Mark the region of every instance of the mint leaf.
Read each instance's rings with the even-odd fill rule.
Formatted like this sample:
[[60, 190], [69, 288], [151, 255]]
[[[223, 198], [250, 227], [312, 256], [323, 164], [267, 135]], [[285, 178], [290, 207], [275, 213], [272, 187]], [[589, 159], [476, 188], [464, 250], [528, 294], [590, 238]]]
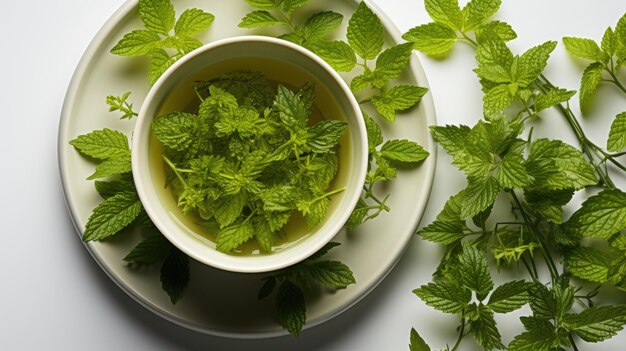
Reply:
[[626, 147], [626, 111], [617, 115], [611, 125], [608, 139], [607, 144], [607, 150], [611, 152], [618, 152]]
[[391, 89], [383, 91], [382, 95], [373, 97], [372, 102], [381, 116], [386, 119], [393, 122], [395, 119], [395, 114], [399, 111], [404, 111], [416, 105], [426, 93], [428, 89], [416, 86], [404, 85], [393, 86]]
[[493, 282], [491, 278], [485, 254], [477, 250], [476, 248], [465, 245], [462, 252], [458, 257], [459, 263], [457, 275], [459, 280], [463, 285], [477, 294], [477, 298], [482, 301], [493, 288]]
[[495, 348], [499, 349], [504, 347], [501, 342], [501, 336], [497, 328], [493, 313], [487, 306], [480, 304], [478, 307], [478, 320], [470, 320], [470, 331], [474, 336], [479, 345], [485, 350], [491, 350]]
[[517, 310], [529, 302], [529, 297], [528, 292], [530, 285], [524, 281], [513, 281], [504, 284], [496, 288], [490, 296], [487, 306], [493, 311], [499, 313], [508, 313]]
[[580, 236], [602, 238], [608, 238], [626, 227], [626, 193], [616, 189], [614, 190], [605, 190], [595, 195], [590, 197], [584, 202], [579, 210], [575, 212], [565, 224], [565, 230], [569, 232]]
[[554, 326], [547, 320], [539, 319], [535, 319], [531, 317], [521, 317], [523, 321], [533, 320], [533, 323], [527, 322], [523, 324], [526, 326], [527, 331], [515, 337], [508, 346], [508, 351], [549, 351], [559, 344], [557, 339]]
[[534, 82], [544, 70], [551, 53], [556, 48], [557, 42], [555, 41], [549, 41], [534, 47], [528, 50], [519, 57], [519, 62], [516, 81], [525, 86], [526, 86]]
[[511, 92], [509, 86], [505, 85], [499, 85], [494, 88], [490, 90], [484, 95], [483, 100], [483, 108], [485, 116], [492, 116], [497, 114], [501, 112], [510, 105], [512, 101], [514, 96]]
[[95, 181], [95, 186], [96, 190], [101, 197], [105, 199], [109, 198], [119, 193], [126, 192], [136, 192], [135, 186], [132, 177], [124, 177], [121, 179], [107, 182], [103, 181]]
[[265, 10], [278, 8], [283, 1], [284, 0], [245, 0], [246, 2], [255, 7], [260, 9], [264, 9]]
[[478, 178], [472, 177], [468, 178], [468, 186], [463, 196], [461, 212], [461, 218], [470, 218], [482, 212], [494, 203], [501, 190], [501, 188], [496, 178], [489, 176], [488, 177]]
[[276, 287], [277, 283], [277, 279], [274, 277], [267, 277], [262, 279], [265, 281], [263, 285], [259, 291], [257, 298], [259, 300], [263, 299], [267, 297], [273, 292]]
[[131, 252], [124, 257], [124, 261], [143, 264], [153, 264], [165, 260], [174, 248], [172, 244], [162, 235], [159, 233], [148, 236], [131, 250]]
[[595, 62], [608, 62], [609, 56], [605, 53], [602, 50], [594, 40], [588, 39], [572, 37], [564, 37], [563, 42], [567, 50], [572, 54], [577, 57], [591, 60]]
[[78, 137], [70, 142], [81, 154], [101, 160], [115, 158], [130, 157], [130, 151], [127, 136], [121, 132], [105, 128], [105, 129], [93, 131], [87, 134]]
[[310, 0], [282, 0], [282, 6], [283, 10], [289, 14], [293, 13], [292, 12], [306, 4]]
[[413, 43], [404, 43], [392, 47], [384, 51], [378, 56], [374, 73], [376, 76], [378, 81], [373, 83], [376, 88], [382, 88], [392, 79], [398, 78], [410, 62]]
[[449, 283], [429, 283], [413, 290], [413, 293], [426, 303], [429, 306], [446, 313], [460, 313], [468, 305], [471, 300], [471, 292], [463, 287]]
[[189, 36], [194, 35], [203, 31], [209, 28], [213, 22], [215, 18], [215, 16], [199, 9], [194, 8], [185, 10], [180, 16], [176, 22], [174, 29], [175, 35], [185, 36]]
[[175, 18], [175, 14], [173, 4], [168, 0], [139, 0], [139, 15], [146, 28], [151, 31], [165, 35], [167, 35], [174, 26]]
[[197, 124], [197, 117], [193, 114], [181, 112], [173, 112], [155, 119], [151, 126], [151, 130], [159, 141], [172, 150], [183, 151], [189, 148], [194, 141], [195, 135], [194, 131]]
[[419, 231], [418, 234], [424, 239], [438, 244], [447, 245], [455, 243], [463, 239], [465, 236], [464, 232], [465, 226], [462, 221], [441, 221], [437, 220]]
[[561, 224], [563, 221], [563, 207], [572, 199], [574, 192], [572, 189], [563, 189], [565, 190], [549, 191], [544, 190], [536, 191], [525, 191], [526, 200], [532, 210], [541, 218], [547, 221], [557, 224]]
[[554, 106], [561, 103], [567, 102], [577, 92], [564, 89], [556, 88], [555, 89], [551, 89], [546, 93], [542, 93], [535, 96], [534, 101], [535, 105], [534, 106], [535, 111], [538, 112]]
[[308, 137], [307, 144], [312, 150], [314, 152], [326, 153], [338, 145], [339, 141], [348, 125], [346, 122], [335, 120], [325, 120], [320, 122], [319, 122], [307, 131]]
[[162, 47], [161, 37], [157, 34], [148, 30], [135, 30], [125, 35], [111, 50], [112, 54], [124, 56], [148, 56], [155, 49]]
[[279, 287], [276, 299], [276, 305], [278, 313], [278, 317], [279, 323], [293, 335], [297, 337], [300, 335], [300, 332], [306, 321], [306, 308], [304, 296], [300, 288], [288, 281], [284, 281]]
[[279, 25], [283, 25], [287, 24], [286, 22], [279, 20], [267, 11], [253, 11], [245, 16], [238, 25], [238, 27], [243, 28], [251, 28], [268, 26]]
[[474, 70], [480, 78], [486, 79], [493, 82], [502, 83], [507, 83], [512, 81], [511, 72], [511, 67], [513, 63], [513, 55], [509, 48], [501, 40], [490, 40], [480, 44], [477, 49], [476, 58], [478, 62], [478, 68]]
[[333, 249], [339, 246], [341, 246], [341, 244], [336, 242], [330, 242], [327, 244], [315, 253], [305, 260], [308, 261], [313, 261], [319, 259], [323, 257], [327, 254]]
[[309, 40], [319, 39], [323, 38], [341, 25], [343, 19], [343, 15], [330, 11], [323, 11], [314, 14], [307, 19], [302, 30], [303, 30], [304, 36]]
[[437, 142], [441, 146], [445, 149], [447, 153], [453, 156], [459, 152], [465, 149], [465, 141], [471, 130], [468, 126], [462, 125], [458, 126], [450, 125], [444, 126], [431, 126], [430, 130], [433, 137]]
[[86, 179], [90, 180], [102, 178], [128, 173], [132, 170], [131, 160], [130, 156], [123, 156], [125, 157], [111, 158], [106, 160], [97, 165], [94, 173]]
[[591, 99], [598, 87], [602, 79], [602, 74], [604, 69], [600, 63], [591, 63], [585, 70], [581, 79], [580, 96], [579, 94], [581, 108], [583, 112], [587, 111], [591, 103]]
[[507, 189], [522, 188], [530, 184], [531, 179], [526, 170], [525, 165], [525, 161], [523, 158], [523, 151], [525, 146], [525, 142], [519, 142], [510, 147], [509, 151], [505, 154], [500, 163], [496, 174], [496, 178], [501, 186]]
[[383, 143], [383, 138], [381, 129], [378, 123], [371, 118], [370, 116], [365, 113], [363, 113], [364, 120], [365, 122], [368, 140], [368, 148], [370, 153], [374, 152], [377, 146]]
[[425, 0], [424, 3], [429, 16], [435, 21], [454, 29], [462, 29], [463, 25], [463, 16], [457, 0]]
[[150, 63], [149, 68], [149, 84], [154, 85], [160, 76], [177, 60], [176, 56], [170, 57], [164, 49], [152, 50]]
[[413, 327], [411, 330], [410, 343], [409, 347], [410, 351], [431, 351], [431, 349]]
[[237, 223], [239, 224], [234, 224], [220, 230], [217, 234], [217, 250], [221, 252], [228, 253], [232, 251], [244, 243], [251, 239], [254, 235], [254, 228], [248, 223]]
[[615, 55], [617, 51], [618, 46], [617, 37], [611, 27], [608, 27], [605, 31], [601, 43], [601, 50], [605, 52], [610, 57]]
[[595, 282], [604, 283], [608, 281], [609, 272], [613, 266], [612, 256], [600, 250], [594, 248], [581, 246], [572, 250], [566, 257], [566, 263], [569, 271], [575, 276], [579, 278]]
[[188, 36], [174, 35], [176, 36], [171, 36], [167, 38], [163, 42], [163, 46], [176, 49], [182, 52], [182, 56], [202, 46], [202, 43], [198, 40], [194, 38]]
[[588, 342], [597, 342], [606, 340], [616, 335], [618, 331], [622, 330], [626, 320], [626, 306], [621, 305], [615, 306], [607, 306], [591, 307], [578, 314], [567, 314], [564, 316], [563, 323], [565, 327], [574, 332], [582, 339]]
[[160, 279], [162, 284], [162, 288], [168, 295], [172, 303], [176, 304], [187, 286], [190, 278], [189, 267], [189, 258], [183, 252], [173, 247], [169, 255], [162, 264], [160, 274]]
[[138, 115], [133, 109], [133, 104], [127, 101], [131, 93], [130, 92], [126, 92], [120, 96], [108, 95], [105, 100], [107, 105], [109, 105], [109, 112], [119, 111], [123, 113], [122, 117], [119, 119], [130, 119]]
[[346, 43], [342, 41], [333, 41], [321, 40], [315, 42], [310, 45], [310, 49], [323, 59], [330, 64], [332, 68], [339, 72], [349, 72], [356, 66], [356, 57], [353, 49]]
[[330, 289], [343, 289], [352, 284], [356, 283], [352, 271], [343, 263], [336, 261], [318, 261], [320, 262], [307, 263], [305, 266], [308, 274], [314, 281], [320, 285]]
[[501, 0], [471, 0], [463, 10], [464, 19], [463, 30], [468, 31], [476, 30], [478, 28], [498, 11], [501, 4]]
[[517, 38], [517, 34], [509, 24], [504, 22], [498, 21], [491, 21], [479, 27], [476, 32], [477, 40], [480, 46], [484, 41], [493, 39], [494, 37], [498, 38], [503, 41], [509, 41]]
[[456, 32], [445, 25], [433, 22], [412, 28], [402, 36], [402, 38], [413, 43], [414, 49], [422, 52], [428, 55], [437, 56], [442, 55], [450, 51], [458, 39]]
[[384, 30], [380, 20], [368, 6], [365, 2], [361, 2], [349, 21], [347, 32], [347, 38], [350, 45], [360, 57], [367, 60], [376, 58], [381, 51], [384, 43], [383, 35]]
[[306, 109], [299, 96], [289, 89], [283, 86], [278, 86], [278, 94], [276, 95], [275, 106], [279, 113], [281, 121], [290, 129], [294, 131], [305, 127], [308, 117]]
[[380, 148], [380, 154], [385, 158], [391, 161], [395, 161], [405, 163], [416, 163], [422, 161], [429, 156], [428, 152], [424, 150], [421, 146], [414, 142], [406, 140], [389, 140]]
[[124, 192], [116, 195], [105, 200], [96, 207], [88, 219], [83, 236], [83, 241], [98, 241], [106, 239], [118, 233], [132, 222], [138, 216], [142, 209], [142, 206], [136, 193], [132, 192]]

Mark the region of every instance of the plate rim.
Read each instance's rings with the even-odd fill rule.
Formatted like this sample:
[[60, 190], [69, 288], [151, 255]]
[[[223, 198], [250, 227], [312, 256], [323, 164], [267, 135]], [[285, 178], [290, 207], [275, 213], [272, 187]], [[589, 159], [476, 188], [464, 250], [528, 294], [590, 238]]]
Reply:
[[[163, 310], [156, 304], [146, 300], [129, 285], [108, 268], [103, 257], [96, 250], [93, 243], [84, 242], [81, 235], [83, 230], [77, 223], [78, 214], [75, 203], [71, 203], [68, 192], [69, 186], [66, 171], [63, 166], [66, 162], [67, 155], [63, 150], [68, 142], [61, 138], [68, 122], [71, 109], [78, 95], [82, 76], [86, 74], [92, 61], [106, 37], [116, 26], [138, 6], [138, 0], [126, 0], [106, 20], [89, 43], [82, 55], [72, 75], [64, 97], [57, 134], [57, 158], [65, 205], [70, 215], [70, 219], [81, 241], [94, 260], [112, 281], [124, 292], [143, 307], [160, 317], [181, 327], [204, 334], [233, 339], [260, 339], [280, 337], [288, 335], [287, 331], [283, 329], [247, 333], [210, 329], [192, 322], [182, 319]], [[400, 251], [384, 272], [377, 277], [374, 282], [365, 287], [349, 302], [333, 311], [306, 323], [303, 330], [317, 326], [343, 313], [361, 301], [368, 295], [386, 278], [406, 252], [414, 235], [407, 235]], [[427, 132], [428, 136], [423, 146], [431, 154], [420, 166], [426, 176], [421, 188], [424, 192], [424, 199], [417, 208], [412, 219], [414, 232], [420, 224], [431, 195], [437, 163], [437, 147], [431, 135]], [[413, 51], [410, 62], [411, 70], [420, 85], [425, 85], [429, 90], [420, 102], [425, 110], [425, 124], [430, 125], [436, 125], [437, 121], [432, 92], [425, 73], [417, 54]], [[394, 42], [403, 42], [401, 31], [386, 13], [381, 9], [379, 5], [368, 0], [363, 0], [380, 19], [385, 29]], [[359, 4], [360, 0], [343, 0]]]

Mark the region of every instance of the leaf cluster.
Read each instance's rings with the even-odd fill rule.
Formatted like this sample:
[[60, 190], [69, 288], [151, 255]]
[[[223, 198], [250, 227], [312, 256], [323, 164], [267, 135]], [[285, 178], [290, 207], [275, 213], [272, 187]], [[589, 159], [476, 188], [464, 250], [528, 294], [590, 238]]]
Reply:
[[175, 62], [186, 54], [203, 45], [193, 36], [204, 31], [210, 27], [214, 20], [214, 15], [195, 8], [184, 10], [177, 20], [173, 4], [168, 0], [139, 0], [139, 16], [145, 28], [134, 30], [124, 35], [122, 39], [110, 50], [112, 54], [123, 56], [146, 56], [150, 58], [149, 73], [149, 81], [151, 85]]
[[[296, 91], [280, 85], [276, 94], [272, 89], [270, 82], [257, 72], [238, 71], [219, 78], [213, 83], [200, 83], [201, 89], [209, 93], [201, 99], [197, 113], [173, 112], [156, 118], [151, 127], [153, 133], [165, 148], [165, 160], [174, 175], [170, 182], [177, 197], [179, 206], [184, 214], [193, 214], [211, 227], [218, 228], [216, 234], [217, 250], [229, 253], [254, 237], [264, 252], [271, 252], [273, 243], [295, 212], [300, 212], [311, 231], [325, 219], [330, 203], [329, 197], [344, 189], [328, 190], [340, 166], [336, 150], [348, 123], [337, 120], [311, 121], [315, 98], [314, 86], [309, 84]], [[265, 93], [255, 96], [245, 93], [252, 90]]]

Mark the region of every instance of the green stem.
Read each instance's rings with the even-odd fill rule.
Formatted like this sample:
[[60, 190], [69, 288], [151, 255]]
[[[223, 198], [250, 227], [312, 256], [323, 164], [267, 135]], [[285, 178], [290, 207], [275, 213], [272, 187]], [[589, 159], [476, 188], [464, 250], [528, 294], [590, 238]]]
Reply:
[[177, 168], [171, 160], [164, 155], [162, 155], [163, 158], [168, 165], [174, 172], [185, 188], [189, 187], [188, 186], [180, 173]]
[[468, 36], [466, 36], [468, 35], [464, 32], [461, 33], [463, 39], [470, 43], [474, 48], [478, 47], [478, 43], [474, 40]]
[[460, 330], [459, 335], [456, 342], [451, 350], [452, 351], [453, 351], [457, 350], [464, 336], [465, 320], [464, 313], [463, 311], [462, 317]]
[[621, 83], [618, 78], [615, 74], [612, 69], [607, 69], [607, 72], [611, 75], [612, 79], [613, 80], [608, 80], [617, 86], [625, 95], [626, 93], [626, 89]]

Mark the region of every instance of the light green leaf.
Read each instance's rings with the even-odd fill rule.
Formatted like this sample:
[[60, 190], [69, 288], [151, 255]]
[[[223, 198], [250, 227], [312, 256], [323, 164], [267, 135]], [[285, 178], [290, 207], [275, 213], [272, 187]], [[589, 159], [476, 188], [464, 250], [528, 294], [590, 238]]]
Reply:
[[586, 113], [591, 103], [591, 99], [598, 87], [602, 79], [602, 76], [604, 69], [600, 63], [591, 63], [585, 70], [581, 79], [580, 96], [579, 94], [581, 110]]
[[618, 21], [618, 22], [615, 28], [616, 39], [620, 45], [624, 48], [626, 48], [626, 12]]
[[381, 129], [378, 123], [374, 120], [368, 115], [364, 111], [363, 115], [366, 127], [367, 134], [368, 138], [368, 149], [371, 154], [376, 148], [378, 146], [383, 143], [383, 138]]
[[411, 57], [413, 44], [411, 43], [404, 43], [392, 47], [384, 51], [378, 56], [374, 73], [378, 79], [383, 80], [379, 83], [385, 83], [381, 84], [373, 83], [376, 87], [380, 88], [384, 87], [389, 80], [398, 78], [408, 65]]
[[478, 319], [470, 321], [470, 331], [474, 336], [478, 344], [485, 350], [500, 349], [504, 347], [501, 341], [501, 336], [497, 328], [493, 313], [489, 308], [481, 303], [478, 308]]
[[541, 93], [534, 97], [534, 111], [539, 112], [556, 105], [562, 103], [569, 101], [570, 98], [575, 95], [576, 91], [573, 91], [559, 88], [550, 89], [547, 93]]
[[453, 314], [461, 312], [468, 305], [471, 300], [471, 292], [463, 287], [449, 283], [428, 283], [427, 285], [423, 285], [419, 288], [413, 290], [413, 293], [426, 303], [429, 306], [446, 313], [451, 313]]
[[612, 123], [611, 126], [607, 143], [607, 150], [611, 152], [618, 152], [626, 147], [626, 112], [618, 114]]
[[418, 233], [423, 239], [443, 245], [447, 245], [452, 244], [461, 240], [465, 237], [464, 230], [466, 227], [463, 222], [459, 220], [455, 221], [443, 221], [437, 220], [420, 230]]
[[617, 305], [615, 306], [607, 306], [591, 307], [578, 314], [567, 314], [564, 316], [563, 323], [565, 327], [574, 332], [582, 339], [588, 342], [600, 342], [615, 336], [617, 332], [623, 329], [624, 324], [626, 324], [626, 305]]
[[603, 52], [596, 42], [590, 39], [571, 37], [564, 37], [563, 42], [567, 50], [572, 54], [577, 57], [591, 60], [595, 62], [604, 62], [608, 61], [609, 57], [606, 53]]
[[305, 37], [309, 40], [319, 39], [324, 37], [340, 26], [343, 19], [343, 15], [330, 11], [322, 11], [314, 14], [308, 18], [304, 25], [303, 30]]
[[110, 158], [102, 162], [96, 166], [96, 171], [86, 179], [90, 180], [104, 178], [122, 174], [130, 173], [132, 169], [130, 156], [125, 156], [121, 157], [115, 158]]
[[613, 263], [612, 257], [605, 252], [594, 248], [579, 246], [572, 250], [566, 257], [566, 263], [569, 271], [576, 277], [590, 281], [601, 283], [607, 282], [609, 278], [609, 271], [612, 269]]
[[389, 140], [380, 148], [380, 154], [385, 158], [391, 161], [395, 161], [405, 163], [414, 163], [421, 162], [429, 156], [429, 153], [418, 144], [414, 142], [402, 139], [403, 140]]
[[288, 88], [282, 85], [278, 87], [278, 92], [275, 99], [275, 106], [278, 110], [281, 121], [285, 124], [286, 127], [293, 131], [299, 130], [305, 128], [308, 119], [308, 115], [306, 107], [297, 93], [293, 92]]
[[472, 246], [464, 245], [462, 253], [458, 257], [459, 263], [457, 273], [457, 278], [464, 286], [473, 291], [476, 292], [477, 297], [481, 302], [493, 288], [493, 282], [491, 278], [485, 254]]
[[138, 216], [142, 209], [140, 200], [135, 192], [123, 192], [107, 199], [98, 205], [93, 211], [87, 222], [83, 236], [83, 241], [98, 241], [106, 239], [118, 233], [125, 228]]
[[508, 86], [503, 84], [504, 85], [499, 85], [492, 89], [487, 92], [483, 97], [483, 108], [485, 116], [490, 116], [495, 115], [501, 112], [510, 105], [513, 99], [513, 96]]
[[456, 32], [443, 24], [433, 22], [427, 24], [421, 25], [413, 28], [403, 35], [402, 38], [413, 43], [413, 47], [417, 50], [429, 55], [437, 56], [445, 54], [452, 49], [457, 40]]
[[476, 31], [476, 37], [479, 45], [486, 41], [494, 40], [494, 38], [498, 38], [503, 41], [510, 41], [517, 38], [517, 34], [509, 24], [505, 22], [499, 21], [491, 21], [479, 27]]
[[532, 319], [535, 322], [529, 323], [523, 323], [526, 327], [527, 331], [515, 337], [508, 346], [508, 351], [550, 351], [558, 344], [558, 340], [556, 338], [554, 327], [548, 320], [540, 319], [535, 319], [531, 317], [522, 317], [523, 321]]
[[183, 52], [184, 55], [202, 46], [202, 43], [198, 40], [192, 37], [180, 35], [174, 35], [176, 36], [171, 36], [167, 38], [162, 42], [164, 47], [177, 49]]
[[431, 351], [431, 349], [413, 327], [411, 331], [409, 350], [410, 348], [410, 351]]
[[605, 53], [609, 55], [609, 57], [615, 55], [618, 47], [617, 37], [611, 27], [608, 27], [605, 31], [601, 43], [601, 48]]
[[556, 48], [557, 42], [555, 41], [549, 41], [540, 45], [533, 47], [520, 56], [519, 60], [518, 71], [516, 75], [516, 81], [522, 85], [527, 86], [535, 81], [544, 70], [551, 53]]
[[352, 271], [343, 263], [336, 261], [316, 261], [318, 262], [308, 263], [305, 266], [308, 274], [314, 281], [320, 285], [330, 289], [345, 289], [350, 285], [356, 283]]
[[151, 129], [156, 138], [165, 146], [176, 151], [183, 151], [189, 148], [194, 141], [197, 120], [197, 116], [189, 113], [181, 112], [174, 112], [159, 117], [155, 119], [151, 126]]
[[332, 66], [331, 67], [339, 72], [349, 72], [355, 67], [357, 59], [354, 50], [348, 44], [343, 41], [335, 41], [319, 40], [310, 44], [310, 49]]
[[254, 228], [247, 222], [242, 223], [237, 223], [229, 226], [218, 231], [217, 236], [217, 244], [216, 249], [221, 252], [228, 253], [239, 247], [242, 244], [254, 237]]
[[507, 189], [522, 188], [528, 185], [531, 180], [526, 170], [523, 155], [524, 148], [526, 144], [523, 142], [518, 142], [510, 147], [509, 151], [505, 154], [500, 163], [496, 174], [496, 178], [501, 186]]
[[244, 206], [246, 204], [246, 200], [244, 195], [240, 193], [233, 195], [225, 195], [216, 200], [211, 208], [214, 215], [221, 228], [227, 227], [233, 223], [238, 219], [241, 214]]
[[158, 79], [176, 60], [175, 56], [170, 57], [165, 50], [161, 49], [157, 49], [151, 53], [151, 57], [149, 69], [149, 81], [150, 85], [155, 84]]
[[371, 83], [372, 83], [372, 79], [371, 72], [367, 72], [363, 74], [355, 77], [354, 77], [350, 85], [351, 90], [355, 93], [364, 89]]
[[283, 1], [284, 0], [244, 0], [248, 3], [254, 7], [265, 10], [268, 10], [278, 8]]
[[517, 310], [529, 302], [529, 296], [528, 292], [530, 285], [524, 281], [510, 281], [496, 288], [490, 296], [487, 306], [496, 313], [508, 313]]
[[453, 156], [465, 148], [465, 141], [471, 130], [468, 126], [462, 125], [458, 126], [450, 125], [444, 126], [431, 126], [430, 128], [431, 134], [438, 144], [444, 148], [448, 154], [453, 155]]
[[278, 322], [293, 335], [298, 337], [306, 321], [306, 307], [304, 295], [300, 288], [287, 280], [280, 285], [276, 298], [276, 305], [278, 313]]
[[463, 27], [463, 31], [471, 31], [475, 30], [485, 22], [497, 12], [501, 4], [501, 0], [471, 0], [462, 11], [465, 17]]
[[468, 178], [468, 186], [463, 196], [461, 212], [461, 218], [470, 218], [482, 212], [494, 203], [501, 190], [501, 188], [497, 180], [491, 176], [480, 178]]
[[297, 9], [303, 6], [308, 2], [311, 0], [282, 0], [282, 4], [281, 4], [283, 9], [287, 14], [291, 14], [293, 12]]
[[193, 35], [201, 32], [209, 28], [213, 22], [216, 16], [196, 8], [186, 10], [181, 14], [176, 23], [174, 30], [176, 35], [187, 36]]
[[398, 111], [403, 111], [411, 108], [421, 101], [421, 99], [426, 93], [428, 89], [416, 86], [404, 85], [398, 85], [384, 91], [381, 95], [377, 95], [372, 98], [372, 102], [376, 109], [382, 117], [392, 122], [395, 121], [395, 116]]
[[463, 26], [463, 16], [457, 0], [425, 0], [424, 3], [429, 16], [435, 21], [454, 29], [461, 29]]
[[70, 141], [70, 144], [76, 148], [79, 152], [87, 156], [102, 160], [113, 158], [119, 158], [127, 156], [130, 156], [130, 151], [127, 136], [121, 132], [105, 128], [101, 130], [96, 130], [84, 135], [82, 135]]
[[176, 304], [180, 298], [188, 283], [190, 278], [189, 265], [189, 257], [179, 250], [174, 248], [165, 260], [162, 265], [160, 273], [160, 280], [162, 284], [162, 288], [168, 295], [172, 303]]
[[587, 237], [604, 238], [608, 238], [626, 227], [626, 193], [616, 189], [614, 190], [605, 190], [591, 197], [584, 201], [580, 209], [575, 212], [565, 224], [565, 230], [578, 235]]
[[474, 70], [480, 78], [486, 79], [493, 82], [502, 83], [507, 83], [512, 81], [511, 74], [511, 68], [513, 61], [513, 56], [509, 48], [501, 40], [490, 40], [480, 44], [477, 49], [476, 59], [478, 62], [478, 68]]
[[384, 30], [380, 20], [363, 0], [359, 5], [349, 21], [347, 32], [347, 38], [350, 45], [360, 57], [367, 60], [376, 58], [381, 51], [384, 43], [383, 35]]
[[283, 21], [279, 20], [267, 11], [261, 11], [254, 11], [246, 15], [241, 21], [238, 25], [238, 27], [243, 28], [251, 28], [268, 26], [279, 25], [286, 25], [287, 23]]
[[168, 0], [139, 0], [139, 15], [146, 28], [151, 31], [165, 35], [168, 35], [174, 26], [175, 18], [175, 12], [172, 3]]
[[345, 131], [348, 126], [347, 122], [335, 120], [323, 120], [307, 130], [308, 137], [307, 144], [312, 150], [313, 152], [326, 153], [331, 150], [336, 146], [337, 146]]
[[124, 35], [124, 37], [109, 51], [113, 54], [123, 56], [147, 56], [151, 54], [152, 50], [160, 48], [162, 45], [162, 38], [157, 34], [147, 30], [135, 30]]

